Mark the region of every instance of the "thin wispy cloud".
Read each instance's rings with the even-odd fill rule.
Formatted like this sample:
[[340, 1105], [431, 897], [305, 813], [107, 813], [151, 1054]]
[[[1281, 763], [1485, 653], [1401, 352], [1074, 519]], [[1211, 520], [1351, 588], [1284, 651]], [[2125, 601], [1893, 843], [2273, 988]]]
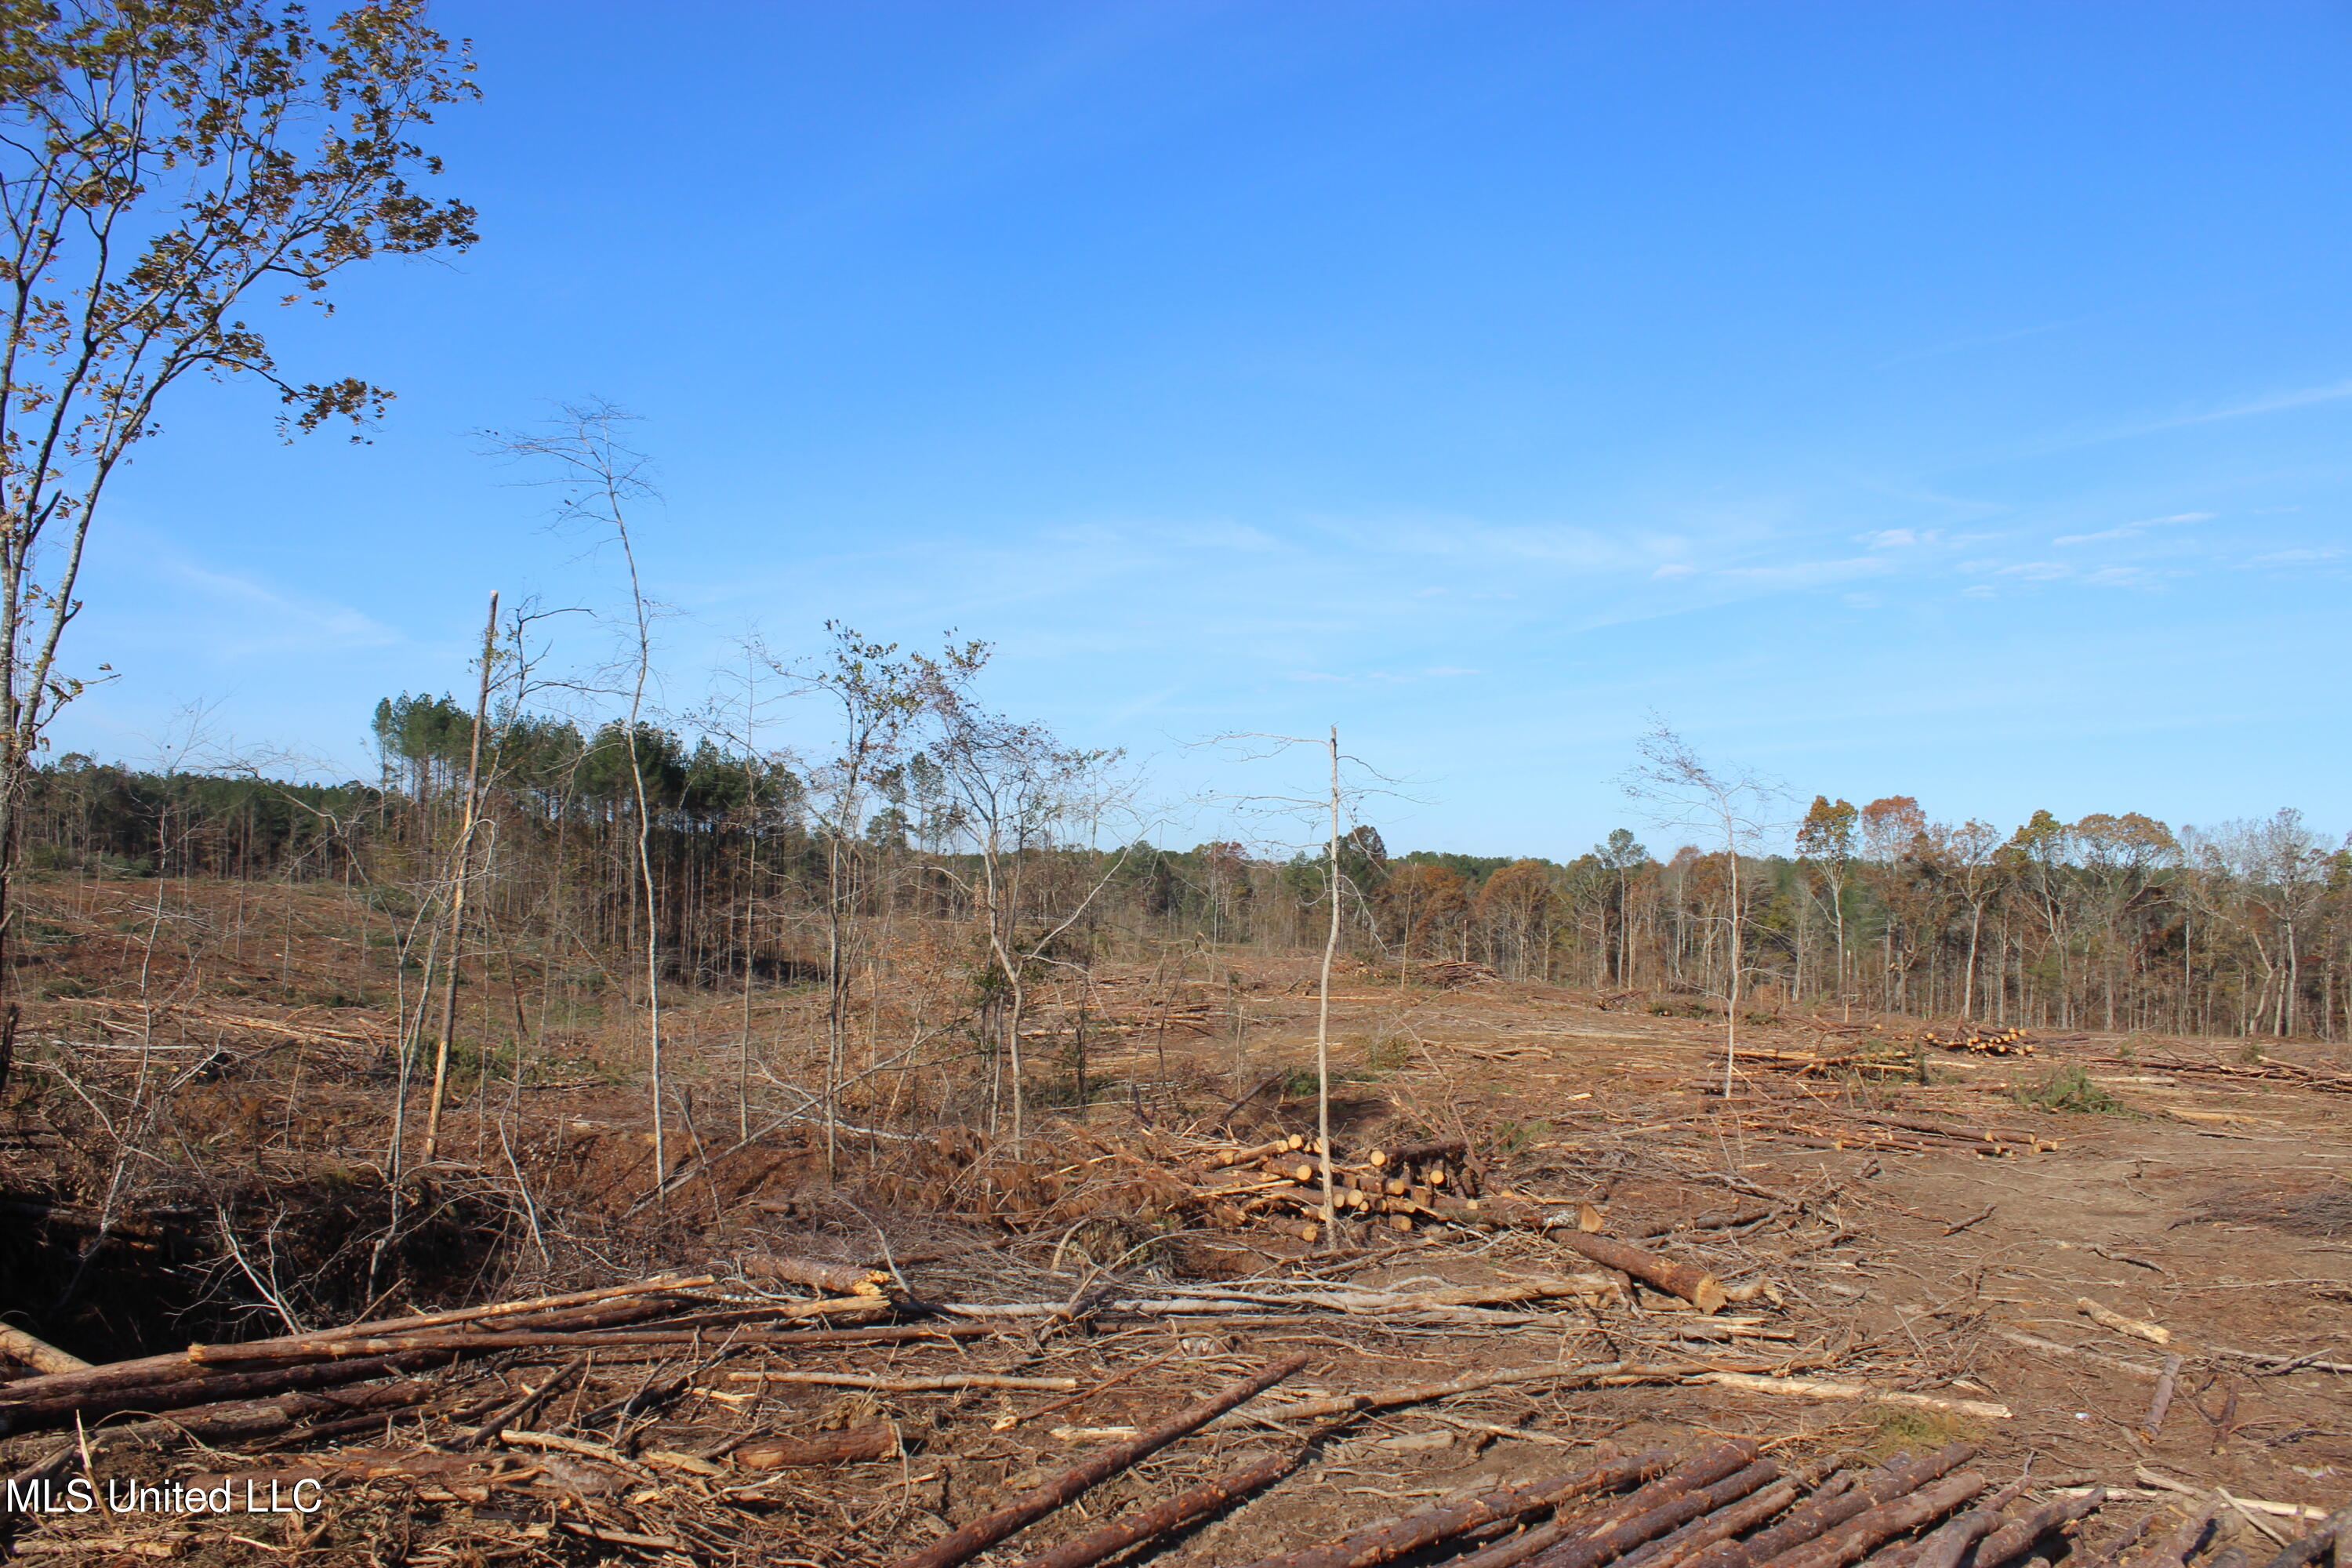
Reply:
[[2219, 514], [2202, 511], [2191, 511], [2138, 521], [2095, 531], [2058, 536], [2051, 542], [2055, 547], [2127, 539], [2142, 535], [2151, 529], [2199, 523], [2211, 520]]
[[264, 653], [351, 651], [395, 646], [408, 640], [404, 634], [348, 605], [325, 598], [286, 593], [252, 579], [178, 561], [163, 563], [163, 574], [210, 599], [223, 613], [207, 620], [221, 632], [215, 648], [225, 657], [237, 658]]

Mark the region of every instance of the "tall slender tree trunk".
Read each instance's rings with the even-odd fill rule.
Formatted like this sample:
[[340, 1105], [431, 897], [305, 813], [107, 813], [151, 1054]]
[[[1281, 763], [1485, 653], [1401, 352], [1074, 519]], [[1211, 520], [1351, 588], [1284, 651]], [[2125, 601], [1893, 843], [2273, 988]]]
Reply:
[[473, 715], [460, 828], [455, 851], [450, 906], [450, 948], [436, 1040], [435, 1066], [422, 1158], [428, 1165], [436, 1157], [456, 1017], [457, 992], [462, 968], [462, 949], [467, 897], [471, 878], [474, 839], [478, 818], [481, 746], [495, 660], [499, 594], [494, 591], [490, 595], [482, 648], [478, 700]]
[[1329, 829], [1328, 840], [1329, 914], [1318, 979], [1317, 1033], [1318, 1121], [1321, 1191], [1320, 1218], [1324, 1246], [1336, 1247], [1330, 1112], [1328, 1042], [1331, 975], [1340, 934], [1341, 909], [1341, 880], [1339, 858], [1341, 792], [1337, 724], [1331, 726], [1328, 743], [1329, 765]]

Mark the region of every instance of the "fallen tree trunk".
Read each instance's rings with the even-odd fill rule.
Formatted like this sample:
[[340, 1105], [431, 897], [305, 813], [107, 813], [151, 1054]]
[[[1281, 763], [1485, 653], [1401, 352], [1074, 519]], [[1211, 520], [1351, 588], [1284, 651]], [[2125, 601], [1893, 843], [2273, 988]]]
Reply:
[[[89, 1429], [87, 1436], [92, 1454], [123, 1447], [163, 1452], [196, 1443], [239, 1443], [277, 1436], [317, 1417], [366, 1412], [377, 1415], [427, 1402], [440, 1390], [440, 1384], [415, 1378], [337, 1394], [302, 1393], [185, 1409], [171, 1417]], [[62, 1452], [68, 1458], [79, 1457], [79, 1439], [68, 1443]], [[19, 1458], [16, 1446], [36, 1440], [22, 1437], [11, 1445], [11, 1458]]]
[[751, 1440], [732, 1449], [730, 1456], [739, 1468], [752, 1470], [824, 1467], [872, 1461], [890, 1457], [898, 1451], [898, 1434], [888, 1425], [846, 1428], [810, 1438], [774, 1437]]
[[1616, 1362], [1514, 1368], [1473, 1374], [1451, 1381], [1400, 1385], [1312, 1399], [1253, 1413], [1245, 1418], [1268, 1425], [1331, 1416], [1429, 1401], [1499, 1385], [1572, 1379], [1641, 1381], [1679, 1379], [1700, 1368], [1696, 1363], [1653, 1364], [1620, 1361]]
[[1132, 1438], [1113, 1445], [1015, 1500], [949, 1533], [932, 1545], [900, 1560], [893, 1568], [953, 1568], [1138, 1460], [1178, 1440], [1304, 1367], [1310, 1358], [1299, 1352], [1232, 1384]]
[[[1978, 1544], [1974, 1559], [1977, 1568], [1993, 1568], [2027, 1551], [2045, 1534], [2075, 1522], [2100, 1507], [2107, 1496], [2104, 1489], [2095, 1489], [2086, 1496], [2050, 1501], [2013, 1518], [2006, 1518]], [[1957, 1563], [1958, 1553], [1953, 1552], [1953, 1563]]]
[[1952, 1519], [1918, 1542], [1906, 1547], [1892, 1548], [1870, 1560], [1870, 1568], [1954, 1568], [1976, 1542], [1999, 1531], [2009, 1520], [2003, 1511], [2021, 1493], [2029, 1481], [2022, 1476], [1977, 1507]]
[[1981, 1473], [1970, 1470], [1953, 1475], [1860, 1513], [1811, 1542], [1767, 1561], [1764, 1568], [1842, 1568], [1857, 1562], [1885, 1542], [1939, 1518], [1982, 1490], [1988, 1482]]
[[458, 1358], [447, 1352], [431, 1352], [233, 1374], [192, 1377], [148, 1385], [0, 1403], [0, 1433], [25, 1431], [128, 1411], [156, 1411], [254, 1399], [282, 1393], [336, 1386], [449, 1363]]
[[740, 1258], [738, 1267], [747, 1278], [769, 1279], [803, 1285], [844, 1296], [882, 1297], [892, 1279], [889, 1274], [881, 1270], [775, 1254], [751, 1253]]
[[974, 1373], [898, 1375], [801, 1371], [767, 1371], [730, 1373], [729, 1381], [740, 1383], [789, 1384], [859, 1388], [885, 1392], [923, 1392], [969, 1388], [983, 1388], [1070, 1393], [1081, 1387], [1079, 1379], [1065, 1376], [1025, 1376]]
[[2013, 1414], [2008, 1406], [1993, 1403], [1958, 1399], [1874, 1388], [1864, 1384], [1712, 1371], [1697, 1374], [1691, 1381], [1714, 1384], [1756, 1393], [1829, 1399], [1853, 1399], [1931, 1409], [1990, 1419], [2011, 1419]]
[[[1739, 1441], [1709, 1452], [1706, 1465], [1687, 1467], [1647, 1489], [1654, 1506], [1640, 1510], [1641, 1494], [1595, 1522], [1585, 1518], [1568, 1521], [1558, 1542], [1534, 1558], [1534, 1568], [1593, 1568], [1748, 1494], [1780, 1476], [1778, 1466], [1769, 1461], [1750, 1462], [1726, 1477], [1709, 1478], [1708, 1473], [1724, 1462], [1755, 1458], [1755, 1445]], [[1662, 1486], [1668, 1479], [1680, 1479], [1679, 1493]]]
[[88, 1370], [91, 1363], [49, 1344], [28, 1332], [10, 1326], [0, 1325], [0, 1352], [31, 1366], [39, 1373], [64, 1373]]
[[1244, 1467], [1129, 1513], [1019, 1564], [1014, 1568], [1088, 1568], [1132, 1546], [1158, 1537], [1218, 1510], [1274, 1482], [1295, 1468], [1306, 1451], [1302, 1448], [1270, 1455]]
[[[696, 1330], [648, 1330], [631, 1332], [541, 1332], [521, 1330], [504, 1331], [422, 1333], [295, 1342], [268, 1346], [249, 1354], [247, 1345], [203, 1345], [201, 1362], [208, 1366], [262, 1361], [289, 1363], [399, 1353], [411, 1351], [446, 1350], [472, 1352], [500, 1349], [592, 1348], [605, 1345], [713, 1342], [714, 1334]], [[879, 1315], [891, 1310], [887, 1301], [878, 1298], [857, 1297], [779, 1303], [768, 1316], [771, 1321]], [[734, 1343], [761, 1342], [755, 1332], [746, 1331], [728, 1336]]]
[[1924, 1459], [1894, 1459], [1834, 1493], [1827, 1487], [1778, 1524], [1745, 1541], [1725, 1541], [1688, 1560], [1686, 1568], [1754, 1568], [1778, 1555], [1794, 1550], [1870, 1509], [1910, 1492], [1966, 1462], [1976, 1452], [1971, 1445], [1955, 1444]]
[[[1734, 1502], [1635, 1551], [1622, 1561], [1618, 1568], [1677, 1568], [1700, 1552], [1718, 1542], [1741, 1535], [1774, 1518], [1806, 1494], [1809, 1483], [1832, 1466], [1816, 1466], [1807, 1476], [1779, 1481], [1748, 1498]], [[1850, 1479], [1841, 1476], [1830, 1484], [1841, 1490]]]
[[2337, 1511], [2310, 1533], [2283, 1547], [2263, 1568], [2305, 1568], [2333, 1549], [2336, 1568], [2352, 1568], [2352, 1505]]
[[1453, 1503], [1378, 1523], [1337, 1541], [1260, 1559], [1250, 1568], [1360, 1568], [1386, 1562], [1475, 1529], [1551, 1509], [1591, 1493], [1612, 1490], [1666, 1472], [1674, 1463], [1671, 1451], [1654, 1447], [1633, 1456], [1611, 1458], [1586, 1470], [1542, 1478], [1521, 1485], [1503, 1487]]
[[1551, 1237], [1590, 1258], [1691, 1302], [1703, 1312], [1712, 1313], [1725, 1304], [1727, 1298], [1715, 1275], [1696, 1266], [1670, 1260], [1621, 1240], [1568, 1228], [1550, 1232]]

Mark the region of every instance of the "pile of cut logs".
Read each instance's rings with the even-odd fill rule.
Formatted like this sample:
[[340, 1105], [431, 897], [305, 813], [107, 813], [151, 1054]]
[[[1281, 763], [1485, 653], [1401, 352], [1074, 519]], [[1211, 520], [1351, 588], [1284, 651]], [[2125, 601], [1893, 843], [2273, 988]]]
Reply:
[[1971, 1030], [1962, 1035], [1946, 1037], [1928, 1030], [1920, 1036], [1921, 1043], [1948, 1051], [1999, 1056], [2030, 1056], [2035, 1054], [2035, 1046], [2021, 1027], [2011, 1027], [1989, 1034]]
[[[1832, 1460], [1787, 1471], [1749, 1439], [1730, 1439], [1686, 1454], [1658, 1447], [1626, 1455], [1603, 1446], [1587, 1466], [1458, 1494], [1326, 1542], [1259, 1558], [1249, 1568], [1356, 1568], [1406, 1560], [1466, 1568], [1954, 1568], [1964, 1560], [1979, 1568], [2064, 1552], [2109, 1497], [2098, 1487], [2032, 1498], [2027, 1476], [2000, 1486], [1971, 1464], [1975, 1448], [1959, 1443], [1919, 1458], [1902, 1454], [1876, 1466]], [[894, 1564], [894, 1568], [954, 1568], [1055, 1511], [1121, 1468], [1201, 1426], [1297, 1370], [1304, 1355], [1274, 1364], [1157, 1427], [1076, 1467]], [[1136, 1509], [1021, 1563], [1018, 1568], [1086, 1568], [1215, 1513], [1282, 1479], [1307, 1457], [1298, 1447], [1257, 1456], [1220, 1478]], [[2179, 1517], [2154, 1511], [2084, 1554], [2087, 1561], [2110, 1563], [2137, 1546], [2132, 1568], [2181, 1568], [2196, 1561], [2215, 1534], [2216, 1504]], [[2352, 1522], [2350, 1510], [2280, 1552], [2266, 1568], [2301, 1568], [2334, 1554]], [[2246, 1568], [2246, 1553], [2234, 1547], [2208, 1559], [2212, 1568]]]
[[[1335, 1214], [1379, 1216], [1391, 1229], [1409, 1233], [1420, 1220], [1491, 1227], [1532, 1222], [1538, 1217], [1531, 1201], [1507, 1191], [1486, 1194], [1484, 1172], [1461, 1141], [1428, 1141], [1373, 1149], [1356, 1159], [1331, 1158], [1331, 1200]], [[1318, 1215], [1322, 1211], [1323, 1152], [1317, 1141], [1294, 1134], [1257, 1146], [1217, 1151], [1209, 1158], [1216, 1169], [1251, 1168], [1256, 1173], [1248, 1179], [1194, 1186], [1184, 1205], [1197, 1207], [1212, 1226], [1229, 1229], [1241, 1226], [1250, 1215], [1274, 1211]], [[1310, 1222], [1296, 1227], [1304, 1239], [1316, 1239], [1320, 1226]]]

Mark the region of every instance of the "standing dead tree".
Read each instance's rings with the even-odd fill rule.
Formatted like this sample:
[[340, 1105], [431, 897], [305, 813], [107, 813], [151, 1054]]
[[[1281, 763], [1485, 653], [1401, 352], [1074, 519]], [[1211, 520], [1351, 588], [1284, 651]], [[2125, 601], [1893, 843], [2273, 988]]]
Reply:
[[473, 714], [461, 817], [449, 882], [448, 918], [450, 928], [449, 964], [445, 979], [422, 1159], [429, 1165], [437, 1154], [456, 1016], [467, 898], [473, 878], [477, 834], [480, 823], [482, 745], [497, 657], [499, 595], [491, 593], [481, 652], [478, 700]]
[[163, 395], [187, 376], [255, 375], [279, 390], [290, 431], [375, 416], [392, 395], [359, 378], [297, 384], [281, 376], [264, 335], [234, 314], [256, 290], [319, 297], [340, 268], [377, 257], [467, 247], [475, 238], [471, 208], [416, 195], [409, 182], [440, 168], [411, 138], [439, 107], [475, 97], [467, 55], [426, 26], [420, 0], [357, 5], [320, 27], [300, 6], [267, 0], [199, 0], [162, 7], [106, 0], [67, 0], [59, 5], [10, 8], [0, 21], [0, 295], [7, 318], [0, 355], [0, 943], [14, 912], [7, 901], [28, 777], [57, 711], [83, 688], [58, 662], [90, 530], [105, 488], [136, 443], [152, 435]]
[[1780, 797], [1780, 786], [1748, 771], [1729, 773], [1710, 766], [1661, 719], [1637, 744], [1638, 762], [1622, 781], [1628, 795], [1645, 805], [1654, 822], [1664, 827], [1705, 830], [1719, 838], [1727, 862], [1727, 895], [1725, 914], [1727, 957], [1723, 992], [1726, 1005], [1726, 1058], [1724, 1089], [1727, 1099], [1733, 1090], [1743, 974], [1745, 921], [1739, 859], [1743, 850], [1752, 853], [1771, 826], [1767, 813]]
[[634, 860], [644, 914], [641, 952], [646, 991], [646, 1023], [653, 1144], [653, 1193], [658, 1201], [667, 1179], [661, 993], [659, 893], [652, 858], [653, 802], [646, 780], [649, 747], [645, 715], [652, 668], [654, 605], [646, 593], [631, 521], [635, 503], [656, 499], [649, 458], [622, 439], [623, 428], [635, 417], [605, 400], [564, 405], [544, 429], [530, 432], [484, 434], [492, 453], [534, 463], [561, 491], [557, 524], [584, 530], [599, 544], [616, 544], [625, 567], [630, 616], [623, 632], [617, 694], [626, 698], [626, 714], [618, 740], [626, 753], [634, 811]]
[[1324, 738], [1254, 734], [1223, 737], [1226, 741], [1272, 742], [1277, 752], [1295, 746], [1312, 746], [1324, 752], [1328, 767], [1328, 786], [1313, 796], [1247, 796], [1241, 804], [1249, 810], [1315, 820], [1321, 829], [1327, 915], [1318, 978], [1316, 1046], [1318, 1151], [1321, 1184], [1320, 1220], [1325, 1245], [1332, 1245], [1336, 1220], [1329, 1089], [1329, 1009], [1332, 974], [1340, 942], [1344, 900], [1353, 889], [1343, 869], [1341, 818], [1351, 801], [1360, 798], [1361, 790], [1350, 790], [1343, 781], [1342, 754], [1336, 723]]

